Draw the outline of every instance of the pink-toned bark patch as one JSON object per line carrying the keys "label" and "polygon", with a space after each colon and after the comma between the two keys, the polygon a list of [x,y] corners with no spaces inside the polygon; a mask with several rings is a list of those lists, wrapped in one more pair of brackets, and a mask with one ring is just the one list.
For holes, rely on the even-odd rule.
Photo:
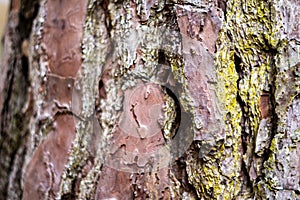
{"label": "pink-toned bark patch", "polygon": [[80,67],[82,62],[81,57],[81,42],[83,34],[83,27],[85,19],[87,1],[77,0],[64,0],[60,1],[50,0],[47,3],[47,10],[48,10],[46,19],[45,24],[43,42],[42,42],[49,60],[49,72],[58,75],[68,77],[68,76],[75,77]]}
{"label": "pink-toned bark patch", "polygon": [[52,199],[59,190],[59,187],[63,170],[68,159],[68,153],[71,147],[74,137],[75,129],[74,120],[72,115],[58,115],[55,120],[53,129],[48,135],[46,139],[39,145],[26,169],[24,180],[24,188],[23,199],[25,200],[29,199],[31,200],[44,198],[47,194]]}

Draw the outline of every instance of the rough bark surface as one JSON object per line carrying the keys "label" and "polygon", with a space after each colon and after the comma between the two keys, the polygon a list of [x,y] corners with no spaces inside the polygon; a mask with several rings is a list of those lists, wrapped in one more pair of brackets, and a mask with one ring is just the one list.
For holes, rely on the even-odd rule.
{"label": "rough bark surface", "polygon": [[133,0],[129,1],[89,0],[11,0],[9,20],[3,41],[4,49],[0,72],[0,156],[0,199],[202,199],[300,199],[300,4],[298,0],[262,1],[217,0],[213,1],[174,0],[158,1]]}

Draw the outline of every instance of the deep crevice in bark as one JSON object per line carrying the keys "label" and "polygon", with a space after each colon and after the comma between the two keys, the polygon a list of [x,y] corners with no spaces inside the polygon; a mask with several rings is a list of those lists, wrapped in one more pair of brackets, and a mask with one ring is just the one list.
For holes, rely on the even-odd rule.
{"label": "deep crevice in bark", "polygon": [[[7,79],[8,84],[5,85],[8,87],[5,93],[6,95],[1,113],[1,120],[0,135],[1,133],[0,142],[0,154],[3,160],[0,164],[1,171],[1,175],[0,179],[5,180],[6,180],[4,184],[5,185],[0,185],[0,193],[2,193],[3,200],[7,198],[7,190],[9,182],[9,175],[11,171],[14,156],[14,152],[10,152],[12,147],[4,145],[8,143],[9,140],[11,146],[12,144],[10,140],[10,139],[8,131],[9,131],[8,124],[10,120],[9,112],[10,108],[9,105],[12,94],[14,79],[14,67],[16,64],[16,59],[14,59],[14,61],[12,65],[12,69],[8,71],[7,76],[8,81]],[[6,158],[10,158],[8,165],[7,167],[7,163],[4,160]]]}
{"label": "deep crevice in bark", "polygon": [[[7,73],[7,83],[3,93],[6,97],[4,100],[4,104],[1,113],[1,135],[0,148],[1,156],[8,159],[7,163],[1,162],[1,167],[3,175],[6,176],[6,181],[5,185],[1,185],[0,193],[4,199],[8,198],[8,185],[11,184],[15,186],[14,188],[17,192],[14,195],[22,195],[20,179],[21,181],[21,173],[15,174],[20,177],[15,177],[12,184],[10,181],[10,176],[15,167],[21,169],[25,159],[15,160],[19,149],[26,139],[28,131],[26,131],[27,127],[27,122],[23,120],[29,118],[25,117],[30,113],[21,113],[22,109],[26,102],[28,94],[28,89],[30,85],[29,78],[29,63],[28,58],[24,55],[22,55],[21,49],[23,41],[29,38],[34,19],[37,15],[39,9],[39,5],[38,1],[20,1],[21,7],[18,14],[19,19],[19,23],[15,28],[9,26],[9,30],[7,32],[5,37],[11,37],[12,45],[12,49],[5,50],[10,54],[10,60],[14,60],[10,64],[10,68]],[[16,161],[21,166],[13,166]],[[10,123],[15,123],[15,125],[11,127]],[[5,147],[4,142],[10,146]]]}
{"label": "deep crevice in bark", "polygon": [[[3,139],[4,130],[5,126],[4,126],[8,116],[9,110],[9,103],[12,95],[12,91],[14,80],[14,69],[17,61],[14,58],[13,62],[9,62],[12,63],[10,71],[9,69],[7,75],[7,81],[6,79],[7,84],[5,84],[7,88],[5,93],[3,94],[7,97],[4,100],[3,107],[1,113],[1,132],[1,136]],[[2,141],[0,141],[0,151],[2,148],[2,144],[6,141],[4,140]]]}
{"label": "deep crevice in bark", "polygon": [[234,61],[236,72],[237,72],[239,77],[236,84],[237,84],[238,91],[237,94],[236,99],[240,106],[242,113],[241,122],[240,122],[242,130],[242,139],[243,155],[247,150],[248,143],[247,140],[248,135],[246,132],[245,121],[248,114],[245,109],[246,105],[247,106],[245,102],[242,99],[239,93],[240,87],[239,83],[243,78],[243,73],[241,65],[242,65],[242,61],[240,57],[236,54],[238,53],[234,53]]}
{"label": "deep crevice in bark", "polygon": [[19,14],[20,24],[18,27],[18,29],[20,33],[21,40],[21,44],[20,45],[22,44],[22,41],[30,36],[33,23],[33,22],[37,15],[39,10],[40,5],[38,0],[32,0],[34,1],[28,0],[24,0],[22,1],[21,2],[21,11]]}
{"label": "deep crevice in bark", "polygon": [[190,183],[188,179],[188,175],[186,169],[186,155],[183,155],[183,156],[177,159],[171,168],[174,173],[176,178],[181,184],[181,194],[185,191],[191,194],[195,197],[197,196],[197,192],[195,187],[191,184]]}
{"label": "deep crevice in bark", "polygon": [[[246,153],[248,148],[249,148],[249,144],[248,140],[251,135],[248,134],[246,130],[246,123],[247,117],[249,114],[245,109],[247,106],[245,102],[242,99],[239,93],[240,88],[239,83],[243,78],[242,62],[241,58],[236,54],[238,53],[234,53],[234,61],[236,72],[237,72],[239,77],[237,81],[237,85],[238,91],[236,97],[237,102],[240,106],[242,113],[241,122],[240,120],[241,130],[241,138],[242,144],[241,142],[242,148],[242,156]],[[242,158],[241,166],[241,170],[242,178],[244,183],[243,185],[247,187],[242,189],[248,190],[252,193],[253,192],[253,188],[251,186],[251,181],[248,169],[245,162]]]}
{"label": "deep crevice in bark", "polygon": [[[196,199],[200,198],[196,195],[198,194],[197,191],[196,187],[189,181],[189,176],[187,172],[187,160],[188,154],[192,154],[194,158],[198,159],[198,153],[199,149],[197,146],[196,141],[194,141],[190,146],[186,152],[185,154],[180,157],[174,162],[172,164],[170,167],[170,169],[173,173],[176,178],[180,183],[180,194],[183,194],[183,192],[186,192],[190,194],[191,196],[189,197],[193,197]],[[200,162],[202,163],[201,159]]]}

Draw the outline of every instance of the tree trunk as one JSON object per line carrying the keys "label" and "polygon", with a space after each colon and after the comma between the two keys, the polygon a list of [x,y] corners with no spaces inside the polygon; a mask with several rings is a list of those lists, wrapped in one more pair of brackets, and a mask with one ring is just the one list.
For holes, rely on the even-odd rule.
{"label": "tree trunk", "polygon": [[219,199],[300,199],[300,4],[298,0],[266,1],[253,0],[245,2],[237,0],[194,1],[190,0],[143,1],[49,0],[11,0],[9,19],[3,41],[4,49],[0,77],[0,156],[0,199]]}

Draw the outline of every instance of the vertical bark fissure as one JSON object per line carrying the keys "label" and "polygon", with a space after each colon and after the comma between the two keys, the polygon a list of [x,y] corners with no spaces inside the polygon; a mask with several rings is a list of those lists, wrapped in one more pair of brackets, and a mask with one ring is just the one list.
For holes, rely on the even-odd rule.
{"label": "vertical bark fissure", "polygon": [[[1,130],[0,153],[3,161],[1,163],[1,179],[6,180],[5,183],[0,185],[1,198],[21,198],[22,194],[21,183],[22,167],[24,163],[24,158],[22,156],[26,150],[23,146],[27,140],[28,132],[28,120],[31,114],[29,110],[24,110],[24,106],[30,103],[28,98],[30,94],[28,92],[30,86],[29,77],[29,62],[26,53],[23,52],[23,42],[29,38],[33,22],[37,14],[39,7],[38,1],[20,1],[19,3],[21,7],[17,8],[12,6],[11,8],[8,26],[8,30],[5,36],[11,40],[12,44],[11,49],[5,49],[5,54],[9,54],[9,60],[13,60],[13,62],[9,61],[8,60],[9,68],[6,75],[6,87],[1,95],[5,96],[4,103],[1,112],[1,123],[0,132]],[[16,26],[10,24],[10,20],[17,22]],[[9,144],[10,145],[5,147],[5,144]]]}
{"label": "vertical bark fissure", "polygon": [[[14,69],[17,61],[16,57],[13,61],[8,63],[12,63],[11,68],[7,73],[7,78],[6,82],[8,83],[4,84],[8,87],[4,93],[3,91],[5,98],[3,104],[2,110],[1,113],[1,133],[2,136],[2,131],[4,132],[4,128],[8,126],[5,126],[5,123],[7,123],[7,119],[6,119],[8,116],[10,107],[9,106],[10,101],[12,94],[14,79]],[[1,143],[0,147],[1,149],[2,145],[5,141],[6,140],[2,140],[0,141]],[[3,135],[1,138],[2,139]]]}
{"label": "vertical bark fissure", "polygon": [[[0,176],[1,181],[0,188],[0,193],[2,193],[3,197],[3,199],[6,199],[7,195],[7,190],[9,182],[9,176],[13,166],[12,166],[14,154],[14,152],[10,152],[9,148],[12,148],[10,147],[6,147],[4,146],[8,139],[10,139],[9,135],[7,128],[7,122],[9,119],[9,109],[10,111],[9,102],[12,94],[12,90],[14,79],[14,73],[13,73],[16,60],[14,60],[12,67],[12,72],[8,71],[8,76],[7,74],[8,80],[8,85],[7,83],[8,88],[6,92],[3,94],[6,94],[6,98],[5,98],[1,113],[1,122],[0,133],[1,135],[0,140],[1,138],[0,145],[0,153],[2,161],[0,164],[1,169]],[[10,161],[7,162],[7,158],[9,158],[10,156]]]}
{"label": "vertical bark fissure", "polygon": [[[251,131],[247,133],[247,130],[252,130],[249,128],[251,127],[245,127],[249,125],[249,123],[246,123],[247,117],[249,114],[246,110],[247,104],[245,103],[240,95],[240,82],[243,78],[244,74],[242,67],[242,62],[241,58],[237,55],[237,51],[234,54],[234,60],[235,68],[239,78],[238,77],[237,84],[237,90],[236,99],[240,107],[241,111],[241,118],[240,122],[241,130],[241,143],[242,147],[241,156],[242,156],[246,153],[248,148],[254,149],[252,148],[254,147],[249,146],[249,139],[250,141],[253,134]],[[240,160],[242,160],[241,165],[241,177],[243,181],[243,186],[241,190],[241,193],[248,191],[251,194],[253,192],[251,180],[249,174],[249,169],[243,159]]]}

